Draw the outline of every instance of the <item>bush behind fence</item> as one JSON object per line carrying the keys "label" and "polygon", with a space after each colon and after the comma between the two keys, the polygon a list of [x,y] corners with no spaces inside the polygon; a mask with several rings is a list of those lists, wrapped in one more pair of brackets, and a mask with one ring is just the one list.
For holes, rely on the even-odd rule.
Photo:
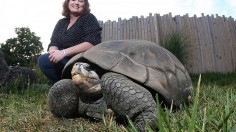
{"label": "bush behind fence", "polygon": [[151,13],[146,17],[142,16],[139,18],[135,16],[128,20],[119,18],[118,21],[111,21],[109,20],[105,22],[99,21],[103,29],[102,32],[102,41],[116,40],[129,39],[139,39],[151,41],[157,43],[159,43],[162,36],[171,32],[180,31],[184,33],[188,37],[189,41],[189,47],[191,48],[188,59],[189,59],[185,65],[190,73],[220,72],[224,73],[236,71],[236,21],[231,17],[229,17],[214,15],[209,16],[209,15],[204,16],[204,13],[200,18],[195,15],[191,17],[187,14],[182,16],[178,15],[173,17],[171,13],[161,16],[157,14],[152,15]]}

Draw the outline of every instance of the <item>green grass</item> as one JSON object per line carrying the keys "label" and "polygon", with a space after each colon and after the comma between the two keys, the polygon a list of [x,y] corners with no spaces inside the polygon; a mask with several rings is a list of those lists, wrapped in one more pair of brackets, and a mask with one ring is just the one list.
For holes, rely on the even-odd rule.
{"label": "green grass", "polygon": [[[168,109],[164,109],[166,110],[164,114],[159,115],[159,117],[166,118],[167,116],[167,121],[163,122],[159,127],[171,125],[171,127],[164,127],[163,130],[168,132],[170,128],[173,131],[198,131],[203,132],[214,131],[219,132],[217,131],[230,132],[228,131],[235,132],[236,130],[236,85],[232,85],[228,81],[228,85],[223,88],[221,86],[213,85],[209,82],[209,84],[202,85],[200,80],[198,85],[195,88],[194,94],[195,96],[193,105],[189,107],[184,106],[179,110],[175,112],[172,112]],[[232,77],[227,76],[230,78]]]}
{"label": "green grass", "polygon": [[[202,74],[201,84],[204,85],[213,85],[213,86],[215,85],[219,87],[226,87],[226,88],[233,85],[234,86],[236,86],[236,74],[235,72],[233,73],[208,73]],[[195,86],[198,79],[199,75],[195,74],[194,74],[192,75],[191,76],[192,80],[195,84]]]}
{"label": "green grass", "polygon": [[[191,75],[194,86],[194,97],[193,104],[189,106],[182,105],[179,110],[175,111],[165,108],[158,108],[158,117],[157,124],[162,132],[170,131],[193,131],[206,132],[210,131],[235,132],[236,130],[236,81],[236,73],[225,74],[215,73],[201,74],[201,80],[199,80],[199,75]],[[10,85],[7,87],[0,87],[2,89],[8,89],[0,93],[0,131],[52,131],[62,131],[97,132],[117,132],[136,131],[131,125],[126,127],[115,122],[112,113],[103,118],[103,120],[95,122],[85,118],[67,119],[60,119],[53,116],[50,112],[47,105],[47,96],[50,86],[46,84],[38,84],[28,87],[27,89],[20,91],[13,89],[14,85]]]}

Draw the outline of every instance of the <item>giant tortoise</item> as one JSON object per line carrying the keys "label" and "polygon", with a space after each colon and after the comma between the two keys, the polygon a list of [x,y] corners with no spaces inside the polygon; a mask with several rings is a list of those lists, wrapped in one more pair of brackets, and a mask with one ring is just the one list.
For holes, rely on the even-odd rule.
{"label": "giant tortoise", "polygon": [[64,68],[62,76],[62,80],[53,85],[49,93],[49,108],[54,115],[61,117],[72,117],[85,114],[85,115],[97,118],[101,117],[101,114],[106,114],[104,109],[109,108],[113,111],[118,119],[126,119],[126,117],[131,119],[139,130],[144,130],[145,123],[149,123],[150,126],[154,126],[156,119],[157,112],[156,95],[158,95],[159,100],[166,105],[178,106],[181,104],[188,104],[192,93],[192,82],[186,69],[174,55],[164,48],[152,42],[141,40],[119,40],[104,42],[90,49],[83,53],[76,55],[71,59],[69,61]]}

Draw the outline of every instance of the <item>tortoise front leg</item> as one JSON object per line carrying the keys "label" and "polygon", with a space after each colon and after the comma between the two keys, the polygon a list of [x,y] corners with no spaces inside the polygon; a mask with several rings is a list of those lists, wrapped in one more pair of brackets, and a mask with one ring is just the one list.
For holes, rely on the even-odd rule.
{"label": "tortoise front leg", "polygon": [[56,117],[72,118],[76,117],[78,114],[79,92],[74,83],[73,84],[71,79],[64,79],[57,82],[53,85],[49,91],[48,96],[48,102],[49,108],[53,115],[58,116]]}
{"label": "tortoise front leg", "polygon": [[122,75],[114,73],[106,73],[106,74],[102,76],[102,86],[104,89],[104,97],[109,109],[109,107],[114,111],[115,115],[119,116],[125,119],[126,119],[126,115],[127,116],[132,120],[139,131],[144,131],[145,129],[146,123],[147,123],[152,127],[154,128],[155,124],[156,117],[157,111],[157,106],[155,101],[151,94],[148,90],[141,86],[135,83],[126,77]]}
{"label": "tortoise front leg", "polygon": [[56,117],[70,118],[74,118],[80,116],[84,116],[99,119],[101,119],[103,115],[106,111],[106,105],[102,97],[102,96],[98,98],[98,97],[92,99],[88,97],[85,101],[85,97],[82,96],[84,95],[79,93],[81,93],[78,88],[77,85],[75,85],[71,79],[63,79],[54,84],[51,88],[48,95],[48,102],[49,108],[53,115],[58,116]]}

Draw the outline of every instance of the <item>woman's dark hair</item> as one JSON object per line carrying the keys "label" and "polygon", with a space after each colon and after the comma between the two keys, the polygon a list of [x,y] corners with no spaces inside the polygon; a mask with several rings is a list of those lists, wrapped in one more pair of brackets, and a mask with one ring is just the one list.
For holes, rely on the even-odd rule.
{"label": "woman's dark hair", "polygon": [[[63,8],[62,15],[68,18],[70,17],[70,11],[68,5],[68,4],[70,0],[65,0],[63,4]],[[86,13],[90,13],[90,7],[89,9],[90,6],[88,0],[84,0],[85,3],[84,8],[80,14],[81,15],[85,14]]]}

